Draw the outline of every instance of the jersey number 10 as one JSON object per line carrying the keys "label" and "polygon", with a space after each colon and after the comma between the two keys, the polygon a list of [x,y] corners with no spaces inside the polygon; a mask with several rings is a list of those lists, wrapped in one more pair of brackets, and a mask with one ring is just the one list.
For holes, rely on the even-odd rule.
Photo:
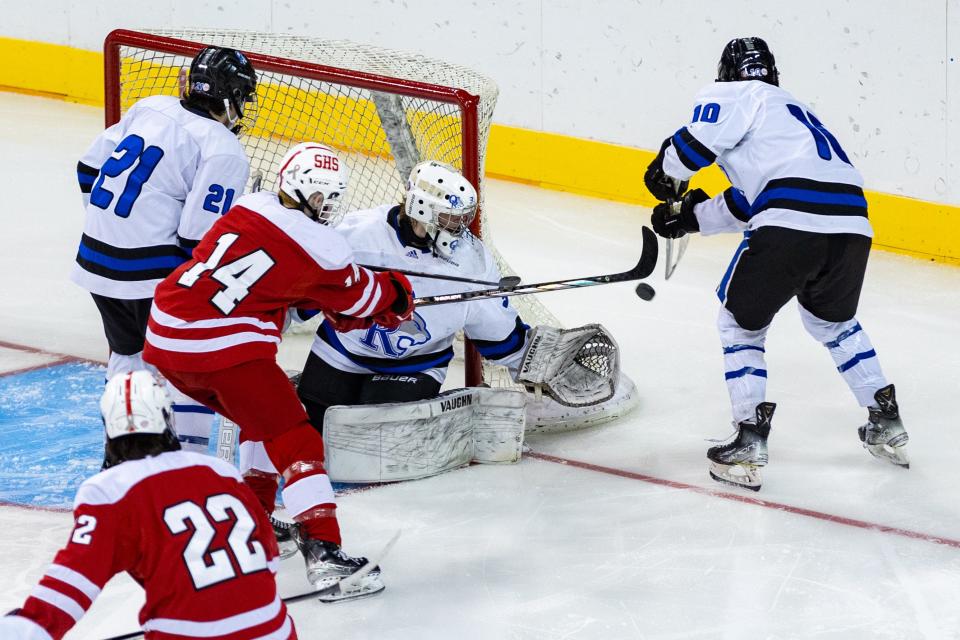
{"label": "jersey number 10", "polygon": [[797,104],[787,104],[787,109],[794,117],[807,127],[814,139],[819,157],[825,160],[832,160],[831,148],[840,160],[848,164],[852,164],[836,139],[812,113],[803,111]]}

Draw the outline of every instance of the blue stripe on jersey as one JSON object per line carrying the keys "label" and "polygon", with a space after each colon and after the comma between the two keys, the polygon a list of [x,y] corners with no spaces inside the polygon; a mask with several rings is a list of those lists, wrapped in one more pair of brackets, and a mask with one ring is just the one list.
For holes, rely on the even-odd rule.
{"label": "blue stripe on jersey", "polygon": [[686,127],[683,127],[673,136],[672,141],[674,146],[678,153],[678,157],[687,168],[694,171],[701,169],[713,163],[716,157],[712,152],[696,140],[689,132]]}
{"label": "blue stripe on jersey", "polygon": [[131,272],[158,269],[170,269],[171,271],[187,260],[186,258],[177,256],[160,256],[148,258],[137,258],[131,259],[117,258],[105,255],[86,246],[81,244],[78,250],[78,258],[117,271]]}
{"label": "blue stripe on jersey", "polygon": [[479,353],[485,358],[495,360],[503,358],[512,354],[519,350],[524,344],[529,326],[523,323],[518,317],[514,328],[508,336],[502,340],[498,341],[472,340]]}
{"label": "blue stripe on jersey", "polygon": [[829,349],[831,349],[839,347],[840,343],[847,338],[862,330],[861,324],[857,323],[856,325],[840,333],[835,340],[823,344]]}
{"label": "blue stripe on jersey", "polygon": [[776,199],[786,199],[812,203],[845,206],[867,207],[865,196],[859,195],[819,192],[788,188],[778,188],[763,191],[757,198],[753,205],[753,209],[760,210],[770,201]]}
{"label": "blue stripe on jersey", "polygon": [[207,407],[199,405],[193,405],[173,404],[172,406],[174,413],[187,413],[206,414],[213,415],[215,412]]}
{"label": "blue stripe on jersey", "polygon": [[725,302],[728,285],[737,264],[742,254],[748,247],[748,241],[751,234],[748,230],[744,234],[744,239],[737,248],[728,266],[716,291],[719,299],[721,303]]}
{"label": "blue stripe on jersey", "polygon": [[746,350],[754,350],[759,351],[765,353],[765,349],[759,346],[743,344],[733,345],[729,347],[723,347],[723,354],[730,354]]}
{"label": "blue stripe on jersey", "polygon": [[184,435],[178,435],[177,437],[179,441],[191,444],[204,445],[208,445],[211,439],[198,436]]}
{"label": "blue stripe on jersey", "polygon": [[875,350],[871,349],[871,350],[859,353],[849,360],[836,368],[842,373],[852,368],[862,361],[877,356]]}
{"label": "blue stripe on jersey", "polygon": [[439,352],[423,354],[417,354],[404,359],[379,358],[359,355],[351,352],[340,341],[335,330],[334,331],[326,321],[320,324],[317,335],[340,353],[356,364],[377,373],[418,373],[432,368],[445,367],[449,364],[453,357],[453,348],[449,347]]}
{"label": "blue stripe on jersey", "polygon": [[744,367],[738,370],[725,373],[725,379],[728,380],[734,379],[748,375],[752,375],[764,378],[767,378],[767,371],[763,369],[758,369],[751,367]]}
{"label": "blue stripe on jersey", "polygon": [[751,205],[741,191],[731,186],[723,193],[725,202],[732,215],[742,222],[748,222],[750,217]]}
{"label": "blue stripe on jersey", "polygon": [[867,217],[867,202],[861,188],[851,184],[822,182],[804,178],[778,178],[769,182],[755,199],[750,210],[751,217],[765,210],[773,208],[793,210],[811,214],[841,216],[858,216]]}

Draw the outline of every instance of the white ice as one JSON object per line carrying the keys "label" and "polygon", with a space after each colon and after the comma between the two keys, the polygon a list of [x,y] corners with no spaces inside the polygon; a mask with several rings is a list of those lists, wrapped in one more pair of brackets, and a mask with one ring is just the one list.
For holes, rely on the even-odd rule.
{"label": "white ice", "polygon": [[[642,405],[629,418],[590,430],[528,439],[532,450],[633,474],[633,478],[529,458],[514,466],[474,466],[422,481],[403,483],[345,496],[339,502],[347,552],[371,555],[399,528],[403,536],[383,566],[387,590],[376,598],[337,605],[302,602],[290,607],[302,638],[458,638],[588,639],[593,638],[960,638],[960,466],[957,462],[957,372],[960,368],[960,270],[878,251],[873,253],[858,315],[898,392],[910,439],[910,471],[871,458],[860,446],[855,427],[865,419],[824,348],[805,335],[792,302],[776,319],[768,339],[769,399],[778,403],[762,491],[754,497],[797,509],[791,511],[730,500],[706,473],[707,438],[725,438],[731,431],[715,317],[718,304],[713,291],[739,238],[694,238],[674,278],[663,283],[660,269],[650,281],[658,292],[653,302],[641,302],[628,284],[549,294],[542,299],[567,326],[600,321],[614,333],[623,351],[623,365],[640,390]],[[102,126],[101,110],[42,98],[0,93],[3,250],[0,254],[0,341],[101,360],[107,351],[96,310],[87,295],[66,279],[83,225],[74,163]],[[620,271],[635,263],[647,209],[490,180],[488,202],[496,244],[526,281]],[[0,612],[19,606],[71,529],[70,515],[0,506]],[[115,578],[69,638],[100,638],[133,630],[142,597],[131,579]],[[287,594],[303,586],[300,561],[288,559],[281,570],[281,589]],[[283,345],[282,364],[298,367],[305,357],[307,341],[300,337]],[[0,351],[2,368],[20,366],[7,351]],[[865,529],[840,518],[878,525]]]}

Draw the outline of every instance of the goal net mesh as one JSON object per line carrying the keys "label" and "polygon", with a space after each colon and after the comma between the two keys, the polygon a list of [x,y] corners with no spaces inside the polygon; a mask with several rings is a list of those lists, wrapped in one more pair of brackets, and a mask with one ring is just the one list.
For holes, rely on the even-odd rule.
{"label": "goal net mesh", "polygon": [[[476,230],[494,255],[504,275],[516,275],[493,244],[486,215],[483,169],[498,88],[492,80],[469,68],[416,54],[349,42],[268,33],[221,30],[146,30],[138,32],[200,44],[230,47],[251,54],[258,76],[256,118],[240,138],[251,164],[251,185],[259,178],[262,189],[275,189],[278,162],[293,143],[318,141],[336,148],[347,165],[350,183],[344,209],[349,212],[401,201],[407,176],[414,163],[427,159],[443,161],[462,171],[471,166],[475,168],[481,215]],[[138,43],[119,46],[119,111],[121,115],[137,101],[152,94],[180,95],[180,75],[188,68],[194,54],[165,52],[171,47]],[[512,298],[525,322],[561,327],[559,320],[533,295]],[[465,136],[464,104],[448,97],[440,100],[423,86],[460,90],[456,96],[476,103],[476,134]],[[504,368],[484,365],[484,381],[493,386],[515,386]],[[318,65],[335,73],[320,74],[326,79],[316,79]]]}

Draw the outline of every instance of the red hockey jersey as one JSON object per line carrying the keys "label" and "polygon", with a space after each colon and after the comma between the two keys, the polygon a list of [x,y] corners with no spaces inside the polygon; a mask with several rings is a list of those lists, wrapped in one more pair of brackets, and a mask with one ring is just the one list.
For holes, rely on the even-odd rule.
{"label": "red hockey jersey", "polygon": [[275,575],[279,562],[276,539],[264,511],[232,465],[211,456],[177,450],[140,460],[126,461],[85,481],[78,490],[74,506],[76,528],[18,614],[42,627],[53,639],[59,639],[84,615],[107,581],[115,574],[126,571],[146,590],[146,602],[138,617],[148,640],[182,640],[186,638],[204,638],[209,640],[296,639],[296,632],[276,589]]}
{"label": "red hockey jersey", "polygon": [[221,369],[254,359],[275,357],[287,311],[290,306],[325,310],[359,318],[378,315],[393,303],[397,294],[386,272],[375,273],[354,264],[352,251],[344,238],[333,229],[312,221],[299,211],[283,207],[276,193],[260,192],[246,195],[210,229],[193,253],[193,259],[180,266],[157,287],[146,334],[144,360],[161,367],[181,371],[207,371]]}

